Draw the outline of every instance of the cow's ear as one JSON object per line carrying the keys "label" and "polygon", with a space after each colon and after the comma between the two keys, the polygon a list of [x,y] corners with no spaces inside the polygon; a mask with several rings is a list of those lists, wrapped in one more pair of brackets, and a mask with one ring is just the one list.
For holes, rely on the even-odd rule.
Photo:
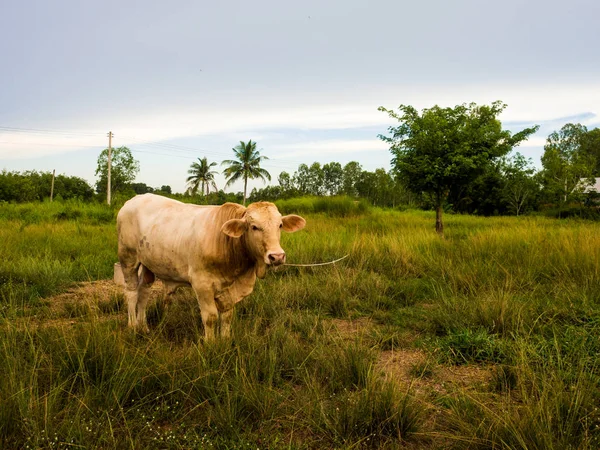
{"label": "cow's ear", "polygon": [[227,235],[234,238],[240,238],[247,228],[247,224],[245,220],[237,219],[231,219],[224,223],[221,229],[222,232]]}
{"label": "cow's ear", "polygon": [[287,215],[282,217],[283,230],[287,232],[294,232],[302,229],[305,227],[306,223],[305,219],[297,215]]}

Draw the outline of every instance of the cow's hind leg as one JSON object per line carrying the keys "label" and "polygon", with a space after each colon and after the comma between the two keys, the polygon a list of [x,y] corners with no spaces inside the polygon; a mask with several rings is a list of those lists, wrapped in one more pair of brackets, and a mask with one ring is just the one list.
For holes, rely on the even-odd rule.
{"label": "cow's hind leg", "polygon": [[137,317],[136,328],[147,333],[149,330],[146,315],[146,307],[149,299],[151,287],[155,280],[155,275],[146,267],[142,265],[142,270],[139,279],[137,294]]}

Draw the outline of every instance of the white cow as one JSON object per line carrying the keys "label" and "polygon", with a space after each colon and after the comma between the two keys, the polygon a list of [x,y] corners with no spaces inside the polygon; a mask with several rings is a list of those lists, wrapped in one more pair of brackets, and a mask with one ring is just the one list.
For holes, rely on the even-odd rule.
{"label": "white cow", "polygon": [[295,215],[282,216],[274,204],[266,202],[253,203],[246,207],[229,202],[221,206],[202,206],[186,204],[164,197],[152,194],[144,194],[135,197],[126,202],[119,212],[117,218],[118,240],[118,256],[124,277],[129,326],[147,332],[146,308],[150,287],[157,276],[166,284],[167,296],[183,285],[191,285],[197,297],[207,340],[214,338],[216,326],[220,315],[222,336],[229,336],[234,305],[252,292],[257,278],[264,278],[268,266],[276,266],[285,263],[285,253],[280,245],[280,231],[293,232],[302,229],[306,223],[302,217]]}

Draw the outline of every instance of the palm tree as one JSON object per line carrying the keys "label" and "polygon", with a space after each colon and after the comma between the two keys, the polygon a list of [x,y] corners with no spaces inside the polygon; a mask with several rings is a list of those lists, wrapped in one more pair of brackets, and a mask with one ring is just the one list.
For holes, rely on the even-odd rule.
{"label": "palm tree", "polygon": [[[191,175],[186,180],[189,186],[189,190],[192,194],[196,194],[200,185],[203,195],[207,196],[212,185],[216,192],[217,188],[214,180],[214,176],[217,172],[209,170],[218,163],[214,162],[209,164],[206,157],[202,158],[198,158],[198,162],[192,163],[187,173]],[[206,187],[206,193],[205,190],[205,185]]]}
{"label": "palm tree", "polygon": [[271,180],[270,174],[264,169],[260,167],[261,161],[268,159],[266,156],[260,156],[259,151],[256,150],[256,143],[249,140],[247,144],[240,140],[240,144],[233,148],[236,159],[223,161],[222,164],[228,164],[223,173],[227,178],[226,187],[241,179],[244,179],[244,198],[243,203],[245,207],[247,195],[247,180],[258,178],[264,181],[266,179]]}

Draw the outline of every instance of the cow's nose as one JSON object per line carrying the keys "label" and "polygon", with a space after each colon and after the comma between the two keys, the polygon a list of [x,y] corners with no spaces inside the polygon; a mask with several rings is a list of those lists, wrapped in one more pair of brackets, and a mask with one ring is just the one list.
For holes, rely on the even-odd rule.
{"label": "cow's nose", "polygon": [[285,253],[283,252],[281,253],[270,253],[268,256],[270,263],[274,265],[279,265],[284,263],[285,261]]}

